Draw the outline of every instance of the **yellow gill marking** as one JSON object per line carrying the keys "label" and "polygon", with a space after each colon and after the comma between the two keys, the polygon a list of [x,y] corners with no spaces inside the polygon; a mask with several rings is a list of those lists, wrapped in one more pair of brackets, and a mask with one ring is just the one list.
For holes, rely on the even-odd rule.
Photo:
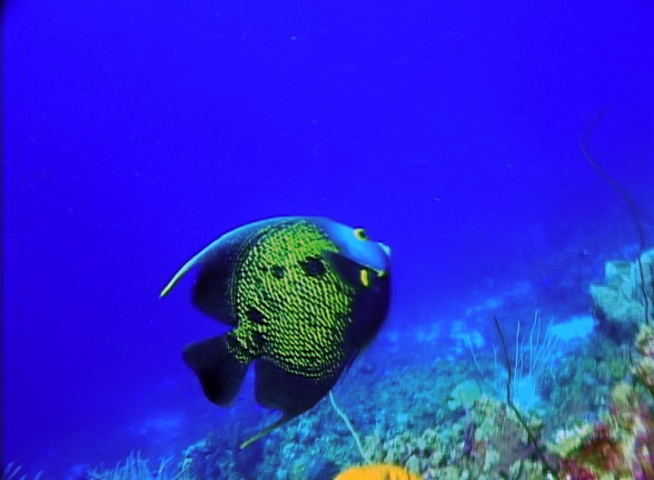
{"label": "yellow gill marking", "polygon": [[370,275],[370,272],[366,269],[361,269],[360,272],[360,280],[361,284],[365,287],[370,287],[372,283],[372,279]]}

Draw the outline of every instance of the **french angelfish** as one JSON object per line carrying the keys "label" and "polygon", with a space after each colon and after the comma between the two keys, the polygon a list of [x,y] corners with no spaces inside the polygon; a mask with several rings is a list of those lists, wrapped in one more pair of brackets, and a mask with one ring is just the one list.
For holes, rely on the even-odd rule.
{"label": "french angelfish", "polygon": [[281,418],[240,445],[242,449],[311,408],[328,393],[359,352],[375,338],[387,316],[390,300],[390,250],[384,244],[369,240],[363,231],[320,217],[280,217],[248,224],[223,235],[187,262],[162,290],[160,297],[165,297],[189,271],[197,266],[199,271],[192,293],[192,302],[203,313],[234,327],[225,334],[187,346],[183,353],[184,360],[197,376],[208,399],[219,406],[228,407],[235,400],[250,364],[255,363],[255,398],[260,405],[282,411]]}

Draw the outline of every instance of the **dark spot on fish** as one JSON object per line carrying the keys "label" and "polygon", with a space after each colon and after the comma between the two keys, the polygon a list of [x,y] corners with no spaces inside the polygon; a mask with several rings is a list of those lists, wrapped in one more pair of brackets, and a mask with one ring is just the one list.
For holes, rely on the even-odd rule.
{"label": "dark spot on fish", "polygon": [[285,267],[278,265],[276,265],[271,268],[273,276],[278,279],[282,279],[285,275],[286,271]]}
{"label": "dark spot on fish", "polygon": [[229,333],[226,337],[226,342],[230,350],[230,351],[234,352],[235,351],[239,351],[240,347],[240,345],[237,340],[233,334]]}
{"label": "dark spot on fish", "polygon": [[265,324],[266,322],[265,318],[264,318],[263,314],[256,309],[255,308],[251,308],[248,312],[247,314],[249,319],[250,320],[258,324]]}
{"label": "dark spot on fish", "polygon": [[254,331],[253,333],[252,331],[252,337],[255,344],[256,345],[260,346],[264,344],[265,342],[265,338],[262,332],[258,331]]}
{"label": "dark spot on fish", "polygon": [[309,257],[306,261],[299,263],[307,275],[314,277],[317,277],[322,275],[326,272],[326,268],[323,262],[320,258],[314,257]]}

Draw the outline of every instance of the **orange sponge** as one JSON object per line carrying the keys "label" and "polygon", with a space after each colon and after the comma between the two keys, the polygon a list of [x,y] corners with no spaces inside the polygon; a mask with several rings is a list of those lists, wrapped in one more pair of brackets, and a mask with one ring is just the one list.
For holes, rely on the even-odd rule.
{"label": "orange sponge", "polygon": [[389,464],[375,464],[371,465],[359,466],[352,467],[338,475],[334,480],[424,480],[418,474],[412,473],[402,467]]}

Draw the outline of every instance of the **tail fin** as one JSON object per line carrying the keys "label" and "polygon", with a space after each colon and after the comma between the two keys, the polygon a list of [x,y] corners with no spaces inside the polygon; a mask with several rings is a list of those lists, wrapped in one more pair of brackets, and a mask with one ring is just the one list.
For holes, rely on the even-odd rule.
{"label": "tail fin", "polygon": [[235,357],[230,349],[228,341],[228,332],[226,334],[187,346],[183,353],[184,360],[197,376],[208,399],[219,406],[228,407],[233,403],[240,389],[250,362],[244,363]]}

